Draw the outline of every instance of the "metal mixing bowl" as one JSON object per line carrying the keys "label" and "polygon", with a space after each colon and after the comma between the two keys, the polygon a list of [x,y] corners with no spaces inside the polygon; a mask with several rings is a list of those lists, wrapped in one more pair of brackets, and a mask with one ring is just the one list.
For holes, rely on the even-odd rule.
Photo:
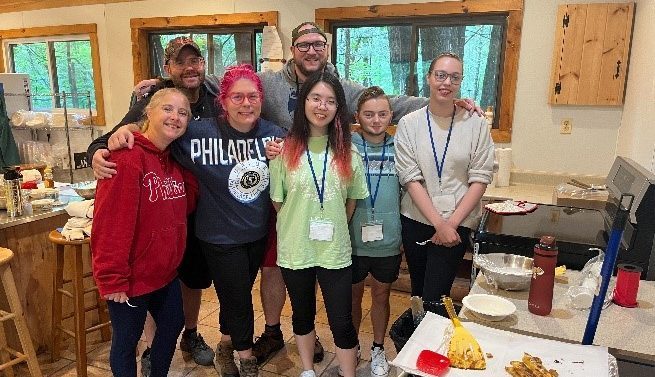
{"label": "metal mixing bowl", "polygon": [[517,291],[529,289],[532,275],[533,259],[526,257],[512,254],[502,253],[491,253],[489,254],[479,254],[475,256],[474,261],[475,265],[482,271],[488,283],[500,289]]}
{"label": "metal mixing bowl", "polygon": [[70,185],[77,194],[85,199],[91,199],[95,197],[96,189],[96,185],[94,181],[89,182],[83,182]]}

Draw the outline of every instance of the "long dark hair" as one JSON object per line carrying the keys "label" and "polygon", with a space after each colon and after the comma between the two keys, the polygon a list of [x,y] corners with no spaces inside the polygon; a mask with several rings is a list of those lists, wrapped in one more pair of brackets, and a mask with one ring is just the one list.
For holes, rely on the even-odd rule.
{"label": "long dark hair", "polygon": [[291,171],[299,166],[301,156],[307,148],[310,131],[310,125],[305,112],[307,98],[314,86],[321,82],[331,87],[334,91],[337,103],[337,111],[334,118],[328,126],[328,142],[334,156],[332,161],[335,165],[340,178],[348,179],[352,176],[351,155],[350,113],[346,101],[344,90],[338,78],[329,72],[315,72],[303,84],[298,97],[298,105],[295,111],[293,124],[287,136],[284,149],[282,153],[288,167]]}

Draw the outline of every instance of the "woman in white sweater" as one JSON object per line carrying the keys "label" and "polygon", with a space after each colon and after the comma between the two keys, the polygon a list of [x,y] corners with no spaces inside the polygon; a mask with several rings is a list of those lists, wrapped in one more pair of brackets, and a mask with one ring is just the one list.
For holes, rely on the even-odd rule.
{"label": "woman in white sweater", "polygon": [[456,272],[468,245],[470,232],[477,226],[480,213],[480,200],[492,178],[494,148],[485,119],[453,105],[453,98],[458,94],[463,76],[463,65],[460,57],[451,53],[444,53],[433,59],[426,78],[430,88],[430,101],[428,106],[406,115],[400,120],[396,136],[396,167],[400,181],[404,188],[401,206],[402,237],[412,284],[412,295],[417,295],[428,301],[437,301],[444,295],[449,295]]}

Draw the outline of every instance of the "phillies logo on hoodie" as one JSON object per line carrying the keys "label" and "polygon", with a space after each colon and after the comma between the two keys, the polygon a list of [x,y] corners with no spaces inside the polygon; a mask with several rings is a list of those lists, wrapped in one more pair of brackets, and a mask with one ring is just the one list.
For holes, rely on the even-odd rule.
{"label": "phillies logo on hoodie", "polygon": [[185,197],[186,195],[184,182],[179,182],[169,177],[162,178],[153,172],[149,172],[143,176],[143,186],[149,188],[150,192],[149,197],[149,202],[155,202],[159,200],[172,200]]}

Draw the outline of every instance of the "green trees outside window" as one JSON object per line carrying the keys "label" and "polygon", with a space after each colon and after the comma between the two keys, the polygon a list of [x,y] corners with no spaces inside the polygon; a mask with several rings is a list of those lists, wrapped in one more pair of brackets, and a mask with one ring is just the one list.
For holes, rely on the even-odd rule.
{"label": "green trees outside window", "polygon": [[[47,110],[63,106],[62,100],[58,96],[49,97],[40,95],[63,92],[72,93],[83,93],[90,92],[91,108],[96,109],[90,40],[67,40],[63,41],[51,40],[40,41],[21,43],[9,43],[11,72],[29,74],[32,94],[37,95],[32,98],[32,103],[35,110]],[[89,106],[87,97],[82,95],[69,97],[67,105],[74,108],[85,108]]]}
{"label": "green trees outside window", "polygon": [[260,68],[259,56],[261,56],[262,42],[262,29],[214,31],[197,31],[187,32],[183,31],[160,33],[149,33],[149,46],[151,58],[151,66],[150,70],[153,77],[158,76],[165,77],[163,57],[165,48],[169,41],[180,36],[188,36],[198,44],[206,61],[206,69],[208,74],[222,75],[226,67],[237,64],[247,63],[252,65],[258,72]]}
{"label": "green trees outside window", "polygon": [[500,16],[470,17],[458,17],[450,16],[392,22],[382,25],[357,23],[353,24],[339,23],[333,27],[334,38],[333,59],[340,75],[345,78],[359,82],[366,86],[379,85],[388,93],[421,96],[429,96],[429,90],[425,79],[431,60],[441,52],[448,51],[458,54],[464,61],[464,78],[462,82],[460,96],[474,99],[484,110],[489,106],[496,110],[500,102],[497,96],[503,56],[502,48],[505,36],[505,17]]}

